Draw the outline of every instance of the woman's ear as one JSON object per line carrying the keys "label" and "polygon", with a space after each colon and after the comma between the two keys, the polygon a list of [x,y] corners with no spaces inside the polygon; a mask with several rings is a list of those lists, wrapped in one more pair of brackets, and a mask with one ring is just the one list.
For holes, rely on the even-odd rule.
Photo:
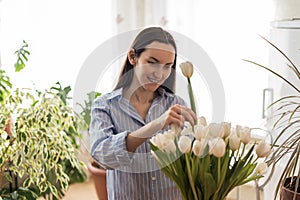
{"label": "woman's ear", "polygon": [[130,49],[130,50],[127,54],[128,59],[131,65],[135,65],[136,63],[136,57],[134,49]]}

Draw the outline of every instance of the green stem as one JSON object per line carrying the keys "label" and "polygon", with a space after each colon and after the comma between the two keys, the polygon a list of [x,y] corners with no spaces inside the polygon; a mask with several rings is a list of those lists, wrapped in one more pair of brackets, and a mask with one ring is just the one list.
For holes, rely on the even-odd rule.
{"label": "green stem", "polygon": [[217,183],[218,187],[220,187],[220,183],[221,173],[221,159],[219,156],[218,161],[218,185]]}
{"label": "green stem", "polygon": [[188,82],[188,90],[190,101],[191,108],[194,112],[196,115],[197,117],[196,108],[195,101],[192,87],[191,83],[190,78],[187,78]]}
{"label": "green stem", "polygon": [[217,189],[214,194],[212,198],[214,200],[218,200],[220,199],[219,196],[220,195],[219,192],[221,188],[220,182],[221,180],[220,181],[221,175],[221,158],[218,158],[218,161],[217,166],[218,164],[217,168],[218,166],[217,179]]}
{"label": "green stem", "polygon": [[188,176],[192,190],[193,194],[195,200],[198,200],[197,194],[196,192],[194,183],[191,171],[189,159],[188,155],[187,154],[189,153],[185,153],[185,158],[187,166]]}

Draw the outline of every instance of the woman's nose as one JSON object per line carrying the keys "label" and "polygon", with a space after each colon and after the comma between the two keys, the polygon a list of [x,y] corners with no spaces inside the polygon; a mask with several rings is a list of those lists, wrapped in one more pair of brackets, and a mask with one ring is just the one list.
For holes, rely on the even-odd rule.
{"label": "woman's nose", "polygon": [[162,67],[158,67],[153,73],[154,77],[157,79],[161,79],[163,76],[163,72]]}

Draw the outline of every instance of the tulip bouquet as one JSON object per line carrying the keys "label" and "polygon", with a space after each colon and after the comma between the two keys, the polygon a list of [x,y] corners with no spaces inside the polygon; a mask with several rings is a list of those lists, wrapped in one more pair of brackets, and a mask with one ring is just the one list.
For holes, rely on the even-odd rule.
{"label": "tulip bouquet", "polygon": [[[181,194],[183,200],[221,200],[225,199],[229,192],[237,186],[242,185],[250,181],[260,179],[267,170],[267,165],[264,161],[258,164],[261,159],[267,157],[271,152],[271,146],[263,141],[256,143],[251,139],[251,129],[248,127],[237,125],[233,128],[229,122],[213,123],[207,124],[205,117],[200,117],[194,125],[186,124],[185,128],[181,129],[173,124],[170,129],[162,133],[158,133],[150,139],[151,152],[163,172],[171,179],[175,182]],[[190,62],[186,66],[192,66]],[[192,73],[190,73],[188,78],[190,78]],[[193,93],[189,91],[190,96]]]}

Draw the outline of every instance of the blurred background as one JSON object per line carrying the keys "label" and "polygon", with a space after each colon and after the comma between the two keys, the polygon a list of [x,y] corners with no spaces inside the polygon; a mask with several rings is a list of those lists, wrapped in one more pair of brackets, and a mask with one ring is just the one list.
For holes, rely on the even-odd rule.
{"label": "blurred background", "polygon": [[[270,0],[261,1],[257,0],[247,1],[231,0],[227,1],[207,0],[172,1],[166,0],[114,0],[110,1],[98,0],[88,0],[84,1],[74,0],[2,0],[0,4],[0,35],[1,65],[11,76],[15,87],[35,87],[41,89],[49,87],[59,80],[64,85],[69,85],[73,88],[80,69],[82,65],[91,52],[104,42],[117,34],[153,25],[163,27],[168,30],[174,31],[186,36],[203,48],[214,63],[221,77],[226,97],[226,120],[241,124],[246,124],[250,126],[260,126],[263,122],[261,118],[262,90],[267,84],[267,76],[266,72],[255,67],[247,65],[242,59],[249,59],[268,64],[268,46],[259,35],[269,38],[270,23],[274,18],[274,2]],[[199,73],[200,78],[193,78],[196,98],[200,102],[198,106],[199,114],[205,116],[210,120],[212,108],[209,92]],[[22,44],[23,39],[29,44],[29,49],[31,53],[27,67],[20,73],[13,73],[13,66],[15,59],[14,51]],[[99,85],[94,89],[102,93],[110,91],[123,60],[123,56],[119,62],[113,63],[110,69],[115,68],[99,80]]]}
{"label": "blurred background", "polygon": [[[300,48],[299,20],[300,16],[300,2],[296,0],[223,0],[190,0],[186,1],[158,0],[84,0],[0,0],[0,68],[5,69],[11,78],[15,87],[44,89],[53,85],[58,81],[65,86],[70,85],[73,89],[76,84],[76,79],[83,64],[91,53],[102,44],[118,34],[150,26],[160,26],[168,30],[177,32],[189,38],[201,47],[207,54],[213,62],[221,78],[225,96],[225,121],[252,127],[266,128],[268,117],[262,117],[263,102],[268,103],[271,97],[262,92],[275,84],[266,71],[246,63],[243,59],[249,59],[265,65],[268,65],[274,61],[270,47],[260,36],[270,39],[284,49],[293,51]],[[193,77],[192,81],[195,92],[198,113],[207,117],[209,122],[212,115],[211,95],[201,73],[197,72]],[[105,93],[111,91],[124,58],[121,56],[108,66],[101,66],[105,72],[99,79],[94,89],[98,92]],[[14,73],[15,52],[21,45],[24,39],[29,45],[30,57],[26,68],[20,73]],[[180,95],[188,102],[186,90],[179,90],[182,85],[179,81],[177,87]],[[299,54],[291,56],[300,58]],[[293,49],[290,48],[290,44],[294,44]],[[185,61],[183,57],[178,61]],[[83,92],[82,98],[87,94]]]}

